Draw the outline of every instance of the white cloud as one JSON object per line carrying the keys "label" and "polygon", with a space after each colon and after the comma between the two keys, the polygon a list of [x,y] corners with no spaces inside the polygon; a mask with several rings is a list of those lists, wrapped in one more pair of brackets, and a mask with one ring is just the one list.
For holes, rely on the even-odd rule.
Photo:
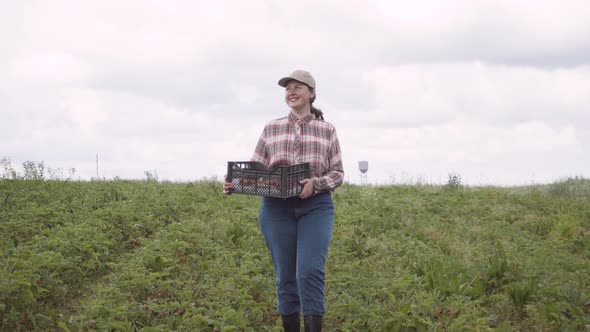
{"label": "white cloud", "polygon": [[542,5],[532,1],[524,1],[516,2],[508,0],[465,1],[455,0],[431,2],[418,1],[400,6],[398,2],[376,0],[372,1],[378,9],[376,19],[390,37],[391,41],[388,53],[390,60],[388,64],[426,62],[480,61],[490,63],[524,66],[575,66],[586,63],[590,52],[590,8],[584,0],[552,1],[544,1]]}
{"label": "white cloud", "polygon": [[50,83],[73,83],[77,81],[83,81],[89,78],[90,70],[88,66],[84,62],[69,54],[57,52],[51,52],[43,54],[36,54],[16,59],[10,66],[10,71],[14,79],[21,80],[39,81]]}
{"label": "white cloud", "polygon": [[488,150],[494,154],[515,153],[542,153],[548,155],[555,151],[572,149],[577,147],[579,143],[576,134],[576,130],[572,125],[556,128],[552,128],[549,124],[534,122],[529,123],[519,124],[507,130],[505,129],[496,132],[486,133],[491,135],[487,145]]}
{"label": "white cloud", "polygon": [[400,126],[443,122],[458,119],[472,119],[487,122],[503,122],[542,120],[589,112],[590,92],[590,67],[555,70],[482,65],[478,63],[462,63],[458,64],[427,64],[380,68],[364,75],[374,82],[375,100],[375,109],[371,110],[367,116],[373,120],[374,125],[387,125]]}
{"label": "white cloud", "polygon": [[259,88],[253,85],[249,84],[237,84],[233,83],[232,87],[236,96],[237,102],[240,104],[252,104],[260,100],[263,95]]}
{"label": "white cloud", "polygon": [[108,120],[109,115],[102,105],[102,99],[95,91],[87,89],[75,88],[67,88],[62,90],[63,98],[60,106],[64,111],[68,113],[70,117],[79,128],[86,131],[95,129],[98,124],[107,120]]}

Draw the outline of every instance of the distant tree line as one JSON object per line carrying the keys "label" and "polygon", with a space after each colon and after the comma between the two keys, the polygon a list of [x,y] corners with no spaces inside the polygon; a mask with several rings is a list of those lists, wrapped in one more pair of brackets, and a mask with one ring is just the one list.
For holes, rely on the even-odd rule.
{"label": "distant tree line", "polygon": [[0,179],[17,180],[17,179],[24,180],[59,180],[63,181],[72,180],[75,174],[76,170],[75,168],[61,169],[63,168],[52,168],[45,165],[44,161],[39,162],[35,161],[26,161],[22,163],[22,173],[14,167],[9,157],[2,157],[0,160]]}

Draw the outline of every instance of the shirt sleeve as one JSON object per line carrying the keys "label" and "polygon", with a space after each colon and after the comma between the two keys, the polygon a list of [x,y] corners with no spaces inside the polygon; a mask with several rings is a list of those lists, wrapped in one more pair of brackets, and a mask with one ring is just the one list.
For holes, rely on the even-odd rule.
{"label": "shirt sleeve", "polygon": [[267,161],[268,161],[267,155],[266,142],[266,126],[260,137],[251,160],[255,162],[259,162],[266,166],[268,165]]}
{"label": "shirt sleeve", "polygon": [[340,146],[335,129],[332,129],[330,140],[330,147],[328,156],[328,171],[323,176],[312,178],[312,180],[316,192],[332,191],[343,183],[344,173],[343,169],[342,156]]}

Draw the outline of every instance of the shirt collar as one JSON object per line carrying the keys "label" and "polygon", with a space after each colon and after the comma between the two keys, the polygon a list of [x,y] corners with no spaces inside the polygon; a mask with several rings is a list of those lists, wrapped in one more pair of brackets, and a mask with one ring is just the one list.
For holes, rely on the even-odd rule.
{"label": "shirt collar", "polygon": [[291,111],[288,116],[289,121],[292,122],[300,122],[301,124],[305,124],[309,123],[312,119],[315,119],[315,115],[314,114],[310,114],[302,118],[298,118],[294,113],[295,112]]}

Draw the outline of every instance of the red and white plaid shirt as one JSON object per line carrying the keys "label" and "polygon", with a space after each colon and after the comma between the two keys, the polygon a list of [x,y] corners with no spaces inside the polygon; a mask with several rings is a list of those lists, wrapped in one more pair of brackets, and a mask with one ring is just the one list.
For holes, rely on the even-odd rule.
{"label": "red and white plaid shirt", "polygon": [[318,119],[312,114],[300,119],[291,111],[288,116],[273,120],[266,124],[251,160],[262,163],[269,168],[274,168],[281,165],[291,165],[309,162],[311,178],[316,192],[332,191],[337,187],[342,184],[344,175],[340,147],[335,128],[332,124]]}

